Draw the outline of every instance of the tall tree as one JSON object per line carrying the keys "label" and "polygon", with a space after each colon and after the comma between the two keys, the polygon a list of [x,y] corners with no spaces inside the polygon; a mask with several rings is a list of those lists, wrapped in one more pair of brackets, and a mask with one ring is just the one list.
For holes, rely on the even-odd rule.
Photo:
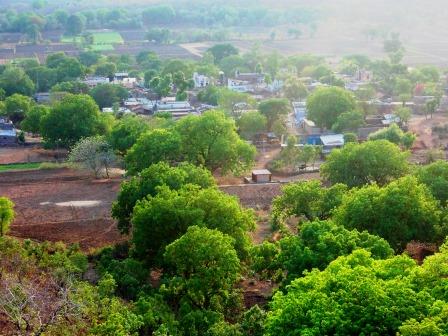
{"label": "tall tree", "polygon": [[405,175],[408,171],[409,166],[407,160],[408,156],[408,152],[402,152],[398,146],[386,140],[379,140],[375,141],[369,141],[362,144],[349,143],[343,149],[335,150],[329,155],[326,161],[321,167],[321,175],[328,181],[332,183],[344,183],[350,187],[354,187],[375,182],[380,185],[384,185],[395,179]]}
{"label": "tall tree", "polygon": [[153,164],[163,161],[171,163],[173,162],[180,161],[180,153],[182,144],[182,140],[178,133],[175,131],[167,129],[156,129],[142,134],[137,141],[128,151],[125,158],[126,166],[129,174],[134,175]]}
{"label": "tall tree", "polygon": [[329,129],[334,125],[337,120],[338,116],[345,112],[349,112],[355,110],[356,106],[356,102],[350,92],[338,87],[329,87],[327,88],[320,88],[315,91],[308,97],[307,102],[308,117],[316,123],[319,127],[324,128],[324,127]]}
{"label": "tall tree", "polygon": [[335,212],[334,217],[335,222],[350,229],[366,230],[387,240],[395,250],[401,251],[410,241],[415,240],[422,242],[434,242],[446,233],[447,226],[442,220],[442,214],[439,209],[439,205],[425,185],[419,184],[416,178],[407,176],[393,182],[382,188],[376,185],[367,186],[360,189],[355,189],[344,197],[341,204]]}
{"label": "tall tree", "polygon": [[266,100],[260,103],[259,108],[259,112],[267,118],[267,129],[271,132],[275,122],[279,120],[283,122],[287,115],[291,110],[288,100],[275,98],[273,99]]}
{"label": "tall tree", "polygon": [[104,121],[101,117],[99,109],[95,102],[91,97],[84,95],[73,95],[69,94],[63,98],[60,102],[56,103],[49,113],[42,119],[41,134],[47,146],[52,147],[59,147],[69,148],[75,144],[81,138],[99,134],[103,131],[105,126]]}
{"label": "tall tree", "polygon": [[189,116],[178,121],[175,126],[175,129],[179,134],[181,138],[181,152],[186,161],[196,164],[203,165],[213,171],[221,169],[222,173],[232,172],[239,173],[248,170],[253,164],[256,151],[254,147],[241,140],[236,131],[235,122],[218,111],[209,111],[200,116]]}

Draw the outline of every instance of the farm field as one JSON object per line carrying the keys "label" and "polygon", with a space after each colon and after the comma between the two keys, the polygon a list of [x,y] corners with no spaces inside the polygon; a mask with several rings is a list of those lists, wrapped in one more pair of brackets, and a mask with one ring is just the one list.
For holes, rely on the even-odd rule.
{"label": "farm field", "polygon": [[116,228],[115,223],[110,217],[110,209],[118,191],[121,179],[103,180],[94,180],[84,173],[67,169],[57,169],[55,170],[35,170],[31,172],[26,171],[6,172],[0,174],[0,189],[2,195],[8,197],[15,203],[16,219],[11,228],[11,235],[21,238],[28,238],[40,241],[62,241],[69,244],[78,242],[83,249],[94,248],[114,243],[122,239]]}
{"label": "farm field", "polygon": [[124,41],[121,35],[117,32],[93,32],[92,35],[94,44],[122,44],[125,42]]}

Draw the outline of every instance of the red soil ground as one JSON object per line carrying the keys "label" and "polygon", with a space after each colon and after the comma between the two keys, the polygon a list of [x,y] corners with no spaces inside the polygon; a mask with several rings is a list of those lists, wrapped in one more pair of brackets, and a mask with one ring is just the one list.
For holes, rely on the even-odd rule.
{"label": "red soil ground", "polygon": [[[69,244],[78,243],[85,249],[100,247],[109,244],[122,240],[110,215],[111,204],[115,200],[120,184],[120,179],[102,180],[95,180],[80,172],[66,169],[0,173],[0,195],[8,197],[15,203],[16,218],[11,228],[11,235],[22,238],[28,238],[40,241],[62,241]],[[91,201],[92,204],[77,204],[78,201]],[[63,202],[75,202],[68,205]]]}

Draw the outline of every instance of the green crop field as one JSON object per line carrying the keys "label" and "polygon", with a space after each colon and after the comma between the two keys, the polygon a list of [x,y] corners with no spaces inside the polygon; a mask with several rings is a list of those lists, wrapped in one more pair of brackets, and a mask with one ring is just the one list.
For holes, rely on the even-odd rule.
{"label": "green crop field", "polygon": [[82,41],[82,37],[80,36],[62,36],[61,38],[61,42],[64,43],[81,43]]}
{"label": "green crop field", "polygon": [[88,50],[97,51],[107,51],[114,50],[114,49],[113,45],[109,44],[93,44],[87,48]]}
{"label": "green crop field", "polygon": [[106,44],[106,45],[117,44],[123,44],[124,42],[123,38],[122,37],[119,33],[115,32],[94,32],[96,33],[92,33],[93,37],[94,44],[96,45],[101,44],[101,45]]}
{"label": "green crop field", "polygon": [[17,170],[24,170],[39,169],[42,163],[17,163],[19,164],[14,164],[0,165],[0,172],[4,171]]}

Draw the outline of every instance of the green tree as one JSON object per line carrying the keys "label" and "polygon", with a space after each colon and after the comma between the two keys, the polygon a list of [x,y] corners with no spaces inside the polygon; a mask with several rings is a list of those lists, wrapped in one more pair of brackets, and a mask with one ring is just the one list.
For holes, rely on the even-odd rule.
{"label": "green tree", "polygon": [[176,13],[171,5],[159,4],[161,5],[154,5],[142,12],[142,18],[144,23],[148,25],[159,24],[167,24],[172,23],[172,20],[176,17]]}
{"label": "green tree", "polygon": [[220,64],[221,61],[226,57],[239,54],[239,50],[237,48],[230,44],[217,44],[207,50],[209,52],[213,55],[215,62],[215,64]]}
{"label": "green tree", "polygon": [[426,312],[428,306],[434,301],[426,291],[420,291],[411,284],[407,275],[417,267],[414,261],[406,256],[399,256],[386,260],[374,260],[366,250],[355,250],[351,255],[339,258],[331,263],[324,271],[315,270],[309,273],[305,277],[294,280],[287,288],[286,294],[279,291],[273,296],[272,311],[268,314],[266,335],[354,335],[394,335],[404,321],[413,318],[417,318]]}
{"label": "green tree", "polygon": [[333,214],[335,222],[350,229],[366,230],[372,234],[376,234],[385,239],[398,251],[402,250],[408,242],[415,240],[423,242],[433,242],[446,232],[445,224],[441,220],[442,215],[438,203],[425,185],[419,183],[415,177],[407,176],[392,182],[382,188],[375,184],[354,190],[343,198],[342,203]]}
{"label": "green tree", "polygon": [[404,125],[408,125],[407,124],[410,119],[412,115],[411,109],[404,107],[399,107],[395,112],[396,116],[400,118],[400,122]]}
{"label": "green tree", "polygon": [[285,286],[295,279],[303,276],[305,271],[310,271],[314,269],[324,270],[331,262],[341,256],[350,255],[355,249],[363,249],[369,251],[374,259],[385,259],[394,256],[394,252],[385,239],[369,234],[367,231],[360,232],[356,230],[347,230],[343,226],[337,225],[330,221],[315,221],[303,223],[298,234],[292,236],[288,236],[280,240],[280,252],[277,258],[283,269],[287,272],[287,276],[281,285]]}
{"label": "green tree", "polygon": [[253,230],[255,225],[252,211],[243,209],[235,198],[224,193],[215,188],[202,189],[198,186],[188,185],[179,190],[171,190],[166,186],[159,189],[156,196],[149,196],[137,203],[133,210],[132,221],[133,228],[132,235],[132,240],[134,247],[134,254],[140,259],[159,264],[164,247],[180,237],[191,226],[195,225],[218,230],[233,237],[235,241],[234,246],[242,258],[247,257],[251,241],[246,231]]}
{"label": "green tree", "polygon": [[380,140],[382,139],[387,140],[397,145],[401,145],[407,149],[411,148],[416,138],[414,134],[409,132],[405,133],[394,123],[387,128],[379,130],[376,132],[369,135],[369,140]]}
{"label": "green tree", "polygon": [[298,78],[293,77],[287,79],[284,85],[283,90],[285,97],[289,99],[291,101],[300,101],[304,99],[308,96],[308,91],[306,87]]}
{"label": "green tree", "polygon": [[402,152],[398,146],[386,140],[378,140],[376,141],[369,141],[362,144],[348,143],[344,148],[332,151],[327,160],[321,167],[321,175],[328,181],[332,183],[343,183],[351,187],[360,186],[374,182],[383,185],[395,179],[405,175],[408,171],[408,152]]}
{"label": "green tree", "polygon": [[95,51],[84,51],[79,54],[79,59],[81,63],[82,64],[87,67],[91,67],[91,66],[96,64],[99,61],[101,54]]}
{"label": "green tree", "polygon": [[151,28],[146,34],[146,39],[150,41],[154,41],[159,44],[168,44],[170,39],[171,33],[171,31],[165,28]]}
{"label": "green tree", "polygon": [[104,131],[106,126],[105,121],[101,116],[98,107],[92,98],[86,95],[73,95],[69,94],[60,101],[56,103],[49,113],[42,119],[41,130],[41,134],[47,146],[52,147],[58,147],[69,148],[75,144],[81,138],[99,134]]}
{"label": "green tree", "polygon": [[5,197],[0,197],[0,237],[2,237],[9,231],[9,227],[10,225],[13,221],[15,216],[14,209],[14,204],[12,201]]}
{"label": "green tree", "polygon": [[167,129],[156,129],[142,134],[137,141],[128,151],[125,157],[126,167],[129,175],[134,175],[153,164],[161,161],[172,162],[180,161],[180,152],[182,143],[182,139],[176,131]]}
{"label": "green tree", "polygon": [[289,104],[288,100],[284,99],[276,99],[272,99],[266,100],[260,103],[258,108],[261,114],[267,118],[267,127],[270,132],[274,124],[277,120],[283,121],[287,115],[291,110],[290,104]]}
{"label": "green tree", "polygon": [[[223,312],[232,304],[230,292],[235,291],[234,286],[238,279],[240,271],[240,262],[237,254],[233,246],[234,242],[232,238],[217,230],[193,226],[188,228],[185,234],[166,247],[164,258],[167,268],[167,275],[170,279],[167,288],[172,295],[179,298],[182,304],[201,309],[210,309],[214,311]],[[196,246],[192,250],[191,246]]]}
{"label": "green tree", "polygon": [[87,84],[77,81],[69,81],[67,82],[61,82],[55,85],[51,88],[51,93],[61,92],[65,92],[73,94],[89,94],[90,90],[89,86]]}
{"label": "green tree", "polygon": [[153,78],[152,79],[149,83],[149,87],[161,98],[168,96],[171,91],[172,80],[172,76],[171,74],[167,74],[162,77],[157,76]]}
{"label": "green tree", "polygon": [[123,87],[119,85],[111,84],[102,84],[97,86],[90,91],[90,94],[100,108],[109,107],[113,106],[114,103],[120,103],[124,100],[128,98],[129,92]]}
{"label": "green tree", "polygon": [[107,178],[109,178],[109,170],[116,160],[116,158],[111,147],[105,139],[104,137],[98,136],[89,137],[83,138],[76,143],[71,149],[69,155],[68,160],[73,163],[79,164],[86,169],[91,170],[96,178],[100,177],[103,169]]}
{"label": "green tree", "polygon": [[33,102],[31,98],[18,94],[14,94],[11,96],[7,97],[4,103],[4,113],[13,123],[18,125],[25,117],[29,113],[33,106]]}
{"label": "green tree", "polygon": [[258,111],[248,111],[250,112],[243,113],[241,117],[237,121],[237,125],[240,133],[243,138],[250,140],[254,137],[255,134],[265,131],[267,127],[267,118]]}
{"label": "green tree", "polygon": [[339,115],[336,120],[332,127],[332,130],[337,133],[349,131],[357,131],[357,129],[365,125],[364,116],[360,111],[355,110],[353,111],[345,112]]}
{"label": "green tree", "polygon": [[25,72],[22,68],[14,67],[8,67],[0,74],[0,88],[4,90],[6,96],[10,96],[14,94],[19,94],[29,96],[33,94],[35,90],[35,86],[33,82]]}
{"label": "green tree", "polygon": [[25,119],[21,122],[20,126],[23,131],[29,132],[33,134],[39,134],[41,130],[41,123],[43,118],[50,112],[50,108],[42,105],[36,105],[31,108],[25,115]]}
{"label": "green tree", "polygon": [[141,134],[142,134],[150,128],[149,124],[145,122],[145,120],[140,117],[136,116],[125,116],[119,120],[115,123],[109,136],[109,141],[114,149],[123,155],[136,143]]}
{"label": "green tree", "polygon": [[165,162],[160,162],[145,169],[138,175],[122,183],[118,196],[112,207],[112,215],[118,222],[119,231],[124,234],[130,233],[130,221],[133,209],[138,200],[143,200],[147,195],[155,196],[157,193],[157,187],[166,186],[173,190],[177,190],[188,184],[192,184],[203,188],[207,188],[215,186],[215,182],[212,175],[207,169],[184,163],[172,168]]}
{"label": "green tree", "polygon": [[213,171],[220,169],[222,173],[230,172],[239,173],[248,170],[253,164],[256,151],[254,147],[241,140],[236,131],[235,122],[218,111],[209,111],[200,116],[189,116],[178,121],[175,126],[175,129],[179,134],[181,138],[181,152],[185,160],[194,164],[203,165]]}
{"label": "green tree", "polygon": [[55,69],[48,68],[44,66],[37,66],[26,70],[26,74],[33,80],[35,87],[36,92],[47,92],[50,88],[56,84],[58,75]]}
{"label": "green tree", "polygon": [[340,205],[342,201],[342,196],[347,192],[348,188],[342,184],[337,184],[329,188],[323,187],[321,181],[314,181],[298,182],[285,185],[282,189],[282,194],[274,199],[273,203],[272,216],[273,222],[278,224],[285,219],[292,216],[303,217],[308,220],[325,219],[329,217],[334,209]]}
{"label": "green tree", "polygon": [[97,65],[95,69],[95,73],[97,76],[101,76],[109,78],[113,78],[115,74],[117,71],[117,66],[115,63],[111,62],[105,62]]}
{"label": "green tree", "polygon": [[73,14],[68,17],[65,26],[65,31],[66,35],[71,36],[77,36],[81,34],[83,32],[84,28],[84,22],[83,18],[79,15],[77,14]]}
{"label": "green tree", "polygon": [[448,200],[448,162],[440,160],[426,166],[419,168],[415,174],[418,180],[429,188],[434,197],[439,200],[444,206]]}
{"label": "green tree", "polygon": [[343,113],[355,110],[356,106],[356,102],[350,92],[338,87],[329,87],[327,88],[320,88],[314,91],[307,99],[307,105],[308,117],[316,123],[319,127],[323,128],[325,127],[329,129],[336,123],[338,117]]}

